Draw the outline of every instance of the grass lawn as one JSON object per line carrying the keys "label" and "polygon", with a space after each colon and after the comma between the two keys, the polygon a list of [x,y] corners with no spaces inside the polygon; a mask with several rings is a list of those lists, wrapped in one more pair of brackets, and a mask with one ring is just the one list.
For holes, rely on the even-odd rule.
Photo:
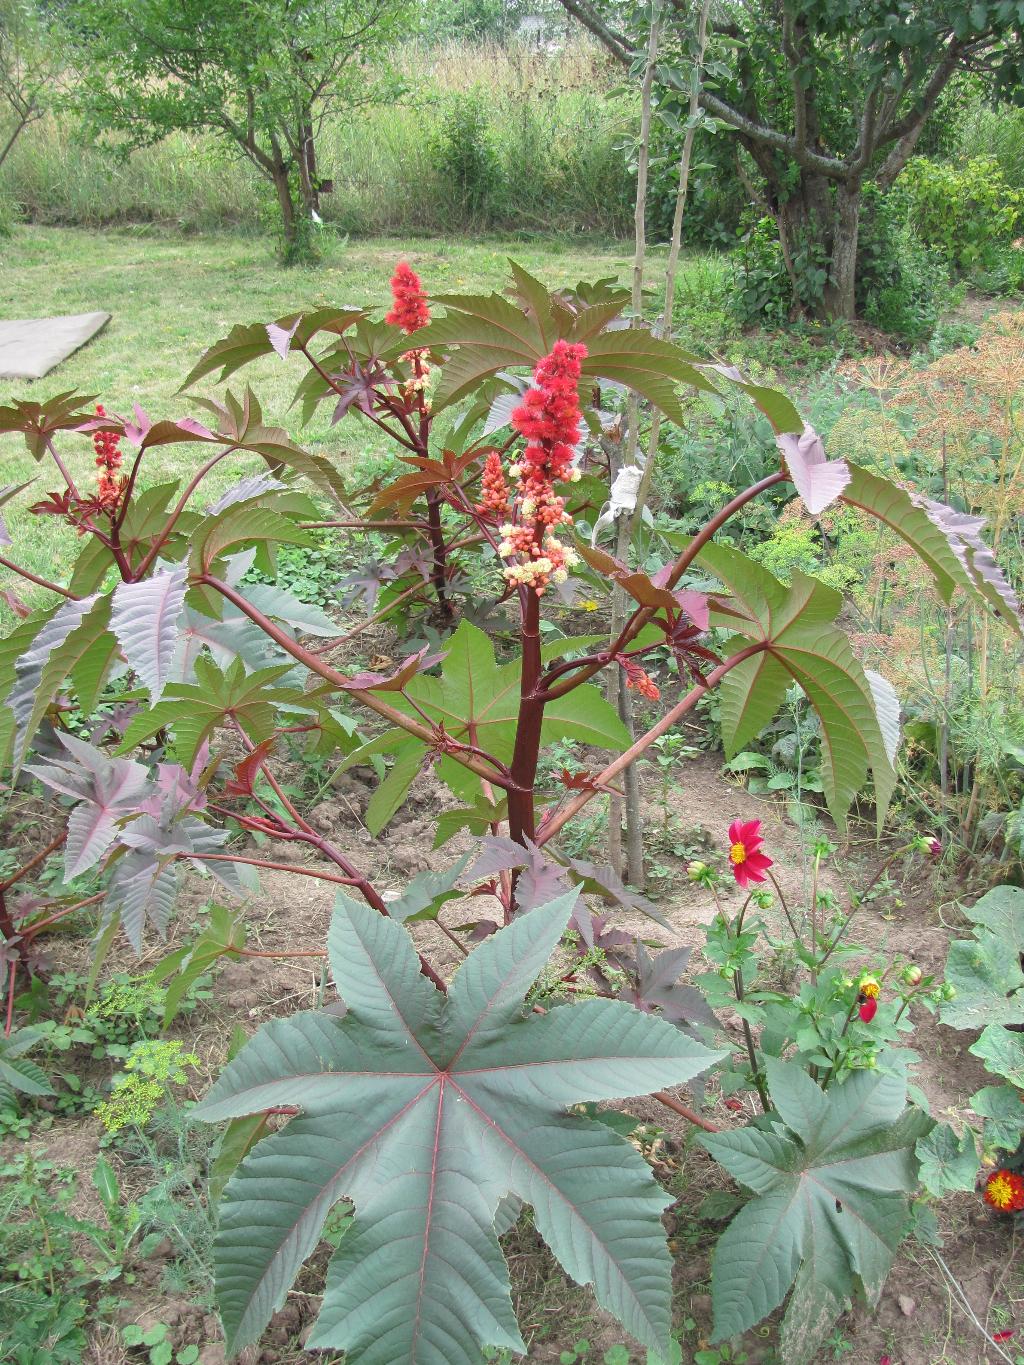
{"label": "grass lawn", "polygon": [[[285,270],[277,265],[268,240],[234,235],[183,238],[149,230],[104,231],[26,227],[4,244],[0,281],[0,318],[23,318],[106,309],[113,318],[101,335],[43,380],[0,387],[0,404],[14,397],[42,398],[71,389],[96,396],[111,412],[126,412],[137,402],[153,417],[180,417],[194,412],[189,396],[175,392],[204,349],[239,322],[268,321],[288,312],[330,304],[390,303],[388,282],[397,259],[407,256],[432,293],[488,291],[505,286],[510,255],[550,286],[613,275],[627,282],[631,268],[630,248],[622,243],[603,248],[590,242],[439,239],[366,239],[335,246],[319,268]],[[343,457],[382,448],[377,430],[350,422],[331,431],[328,407],[305,429],[287,407],[304,367],[269,357],[234,378],[235,387],[252,384],[269,423],[286,426],[298,441]],[[64,573],[78,543],[73,532],[52,518],[32,517],[23,510],[26,502],[55,486],[45,466],[38,484],[6,514],[20,563],[51,578]],[[144,482],[183,475],[201,460],[194,445],[153,451]],[[19,437],[0,437],[0,484],[18,481],[40,472]],[[59,448],[71,452],[71,470],[91,478],[92,444],[85,436],[66,439]],[[242,461],[222,465],[211,491],[234,481],[243,467]],[[651,281],[658,284],[664,253],[655,252],[651,264]],[[41,599],[19,588],[28,601]]]}

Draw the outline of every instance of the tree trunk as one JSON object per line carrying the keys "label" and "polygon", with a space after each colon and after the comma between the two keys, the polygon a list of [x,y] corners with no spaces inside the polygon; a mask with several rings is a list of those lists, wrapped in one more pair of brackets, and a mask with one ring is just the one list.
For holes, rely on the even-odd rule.
{"label": "tree trunk", "polygon": [[825,177],[803,173],[799,190],[777,201],[776,218],[783,257],[794,295],[794,313],[829,320],[855,318],[855,288],[861,188],[859,184],[833,186]]}
{"label": "tree trunk", "polygon": [[861,189],[859,185],[838,185],[835,196],[830,278],[826,286],[824,302],[826,316],[831,319],[852,319],[856,316],[855,293]]}
{"label": "tree trunk", "polygon": [[293,264],[298,259],[300,244],[299,221],[297,207],[292,195],[292,190],[288,169],[281,161],[273,165],[272,177],[278,201],[282,228],[282,257],[285,264]]}

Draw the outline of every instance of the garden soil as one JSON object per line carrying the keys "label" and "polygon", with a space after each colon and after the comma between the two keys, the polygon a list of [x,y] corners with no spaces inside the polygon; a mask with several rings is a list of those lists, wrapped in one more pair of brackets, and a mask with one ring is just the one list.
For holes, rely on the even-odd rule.
{"label": "garden soil", "polygon": [[[902,1249],[876,1311],[858,1307],[842,1318],[814,1365],[840,1360],[853,1365],[978,1365],[1003,1359],[961,1308],[936,1255],[915,1242]],[[636,1141],[676,1200],[664,1217],[675,1258],[676,1317],[685,1363],[707,1345],[711,1322],[710,1257],[720,1227],[701,1218],[700,1208],[709,1191],[730,1189],[729,1178],[694,1141],[691,1126],[647,1097],[619,1105],[644,1122]],[[429,773],[416,780],[409,801],[383,836],[374,840],[361,821],[373,783],[357,770],[338,778],[329,799],[314,807],[308,819],[362,867],[375,869],[378,886],[400,889],[419,871],[448,866],[471,845],[458,839],[431,853],[435,819],[454,799]],[[320,960],[252,958],[227,963],[216,975],[211,998],[174,1026],[202,1063],[190,1089],[198,1098],[223,1063],[227,1039],[238,1022],[250,1032],[270,1017],[313,1006],[318,998]],[[561,1272],[527,1219],[504,1239],[529,1360],[551,1365],[581,1337],[591,1342],[590,1363],[623,1339],[621,1328]],[[941,1258],[987,1332],[1017,1328],[1024,1341],[1024,1284],[1012,1222],[990,1212],[977,1195],[961,1194],[936,1207],[944,1242]],[[917,862],[895,870],[896,891],[869,903],[852,923],[852,940],[887,958],[916,961],[926,974],[941,975],[948,944],[963,929],[956,898],[971,899],[986,888],[944,886],[941,869]],[[733,818],[760,819],[787,898],[798,904],[808,895],[800,868],[800,837],[777,804],[752,796],[722,776],[717,759],[703,756],[686,765],[667,795],[672,826],[724,855],[726,827]],[[250,948],[321,948],[335,895],[328,884],[282,872],[263,872],[260,892],[245,906]],[[170,1242],[137,1268],[118,1322],[166,1323],[177,1346],[198,1345],[201,1365],[219,1365],[225,1356],[212,1307],[169,1291]],[[966,1115],[969,1096],[987,1081],[980,1062],[966,1051],[973,1037],[941,1025],[919,1008],[911,1044],[920,1058],[913,1074],[938,1118],[956,1123]],[[664,946],[699,945],[716,908],[707,893],[686,880],[684,860],[665,855],[658,906],[672,928],[667,932],[640,915],[615,914],[615,921]],[[282,1365],[305,1358],[301,1346],[316,1313],[327,1249],[321,1247],[258,1346],[242,1354],[244,1365]],[[61,1119],[29,1140],[51,1160],[79,1170],[79,1212],[100,1214],[90,1180],[102,1129],[94,1119]],[[846,885],[866,885],[882,859],[868,829],[861,827],[845,843],[825,884],[842,897]],[[47,946],[56,969],[88,972],[89,941],[54,935]],[[413,934],[444,974],[455,970],[459,954],[434,925],[416,925]],[[157,1176],[153,1169],[126,1162],[115,1145],[105,1148],[129,1197],[140,1197]],[[94,1365],[117,1365],[135,1358],[119,1344],[115,1326],[93,1328],[90,1349]],[[773,1361],[776,1321],[748,1333],[742,1344],[748,1365]],[[116,970],[146,971],[167,952],[167,945],[150,942],[140,963],[120,944],[107,965]],[[210,883],[195,876],[185,888],[176,924],[183,929],[211,893]],[[753,1116],[728,1110],[712,1085],[705,1099],[707,1116],[724,1128]],[[660,786],[651,785],[647,827],[663,821]],[[450,923],[473,918],[473,906],[464,901],[443,913]],[[277,845],[275,859],[300,862],[305,856],[295,845]],[[9,1159],[17,1142],[9,1136],[0,1145],[0,1160]],[[721,1020],[741,1045],[737,1018]]]}

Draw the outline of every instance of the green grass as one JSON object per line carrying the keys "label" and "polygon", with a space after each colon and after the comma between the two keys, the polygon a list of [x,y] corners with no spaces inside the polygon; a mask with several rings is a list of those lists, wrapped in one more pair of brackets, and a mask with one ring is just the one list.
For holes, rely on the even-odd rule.
{"label": "green grass", "polygon": [[[638,102],[634,91],[611,95],[622,75],[592,41],[582,40],[550,54],[530,46],[451,42],[428,46],[410,42],[393,55],[407,92],[402,98],[364,111],[329,112],[317,143],[318,169],[336,188],[322,200],[322,215],[342,230],[361,233],[469,230],[593,231],[630,236],[635,180],[621,145],[636,129]],[[271,187],[230,145],[205,134],[179,133],[121,160],[82,138],[72,117],[47,117],[24,133],[0,174],[0,201],[11,200],[34,223],[86,226],[148,221],[190,231],[221,229],[270,230],[273,220]],[[488,165],[486,185],[475,184],[467,197],[452,191],[451,169]],[[455,109],[472,110],[475,131],[469,143],[453,127],[450,116]]]}
{"label": "green grass", "polygon": [[[153,417],[179,417],[195,412],[189,396],[175,392],[203,350],[238,322],[267,321],[288,312],[330,303],[388,304],[388,281],[396,260],[406,255],[432,292],[488,291],[506,286],[509,255],[551,286],[611,275],[627,282],[632,262],[622,244],[602,248],[590,242],[439,239],[369,239],[331,246],[321,267],[287,271],[277,266],[270,241],[234,235],[182,238],[151,229],[91,231],[31,227],[18,230],[4,246],[0,277],[0,317],[13,318],[107,310],[114,316],[104,332],[42,381],[9,385],[0,398],[43,398],[72,388],[96,396],[112,412],[127,412],[137,402]],[[0,484],[38,475],[37,483],[6,515],[19,562],[51,579],[66,573],[80,543],[71,530],[53,518],[28,515],[25,504],[56,485],[46,464],[37,467],[18,436],[0,437]],[[358,455],[384,449],[375,431],[357,418],[331,429],[326,410],[305,429],[288,405],[303,368],[271,357],[245,369],[233,382],[236,388],[249,382],[261,400],[267,422],[285,426],[299,442],[329,453],[342,464]],[[145,484],[186,474],[200,463],[194,445],[156,449],[146,467]],[[92,478],[92,450],[88,436],[70,436],[61,443],[74,473],[87,482]],[[247,465],[226,461],[208,487],[211,493],[233,481]],[[651,284],[658,285],[664,254],[658,251],[651,261]],[[708,265],[699,257],[687,266],[700,282]],[[197,392],[217,392],[205,381]],[[28,601],[41,599],[20,588]]]}

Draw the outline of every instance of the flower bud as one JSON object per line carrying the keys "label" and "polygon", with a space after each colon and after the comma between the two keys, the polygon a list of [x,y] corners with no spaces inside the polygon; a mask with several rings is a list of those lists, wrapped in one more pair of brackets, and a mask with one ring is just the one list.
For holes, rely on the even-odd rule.
{"label": "flower bud", "polygon": [[907,964],[902,973],[902,978],[905,984],[911,987],[917,986],[923,978],[923,973],[921,968],[916,964]]}
{"label": "flower bud", "polygon": [[705,879],[710,870],[707,864],[698,860],[694,860],[688,863],[686,870],[689,880],[696,882],[700,882]]}

